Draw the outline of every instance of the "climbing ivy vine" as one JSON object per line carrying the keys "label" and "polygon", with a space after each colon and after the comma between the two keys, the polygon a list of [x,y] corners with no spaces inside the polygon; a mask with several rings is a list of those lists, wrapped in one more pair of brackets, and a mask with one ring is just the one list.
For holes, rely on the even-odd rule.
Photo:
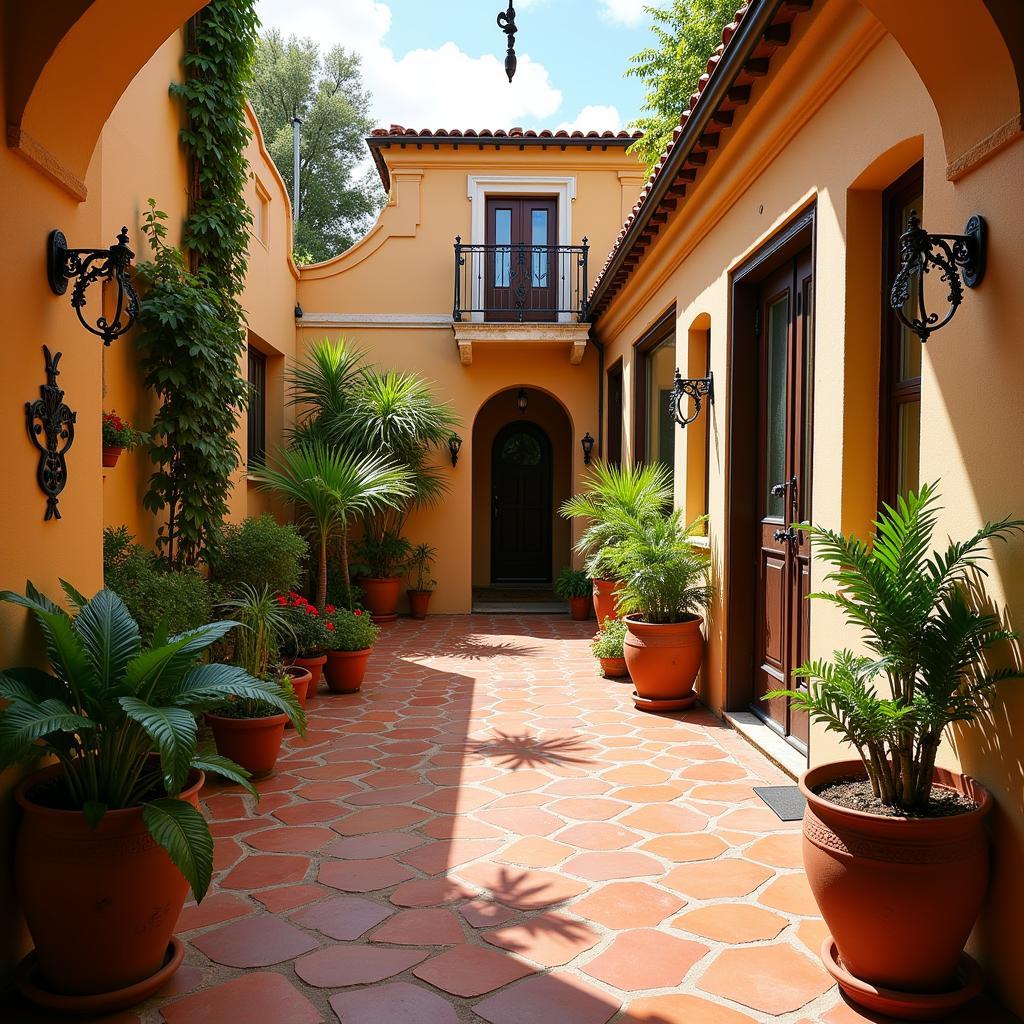
{"label": "climbing ivy vine", "polygon": [[183,252],[166,242],[166,216],[152,200],[143,225],[154,258],[138,268],[145,290],[140,316],[139,356],[146,386],[157,392],[161,404],[150,433],[149,456],[154,465],[143,505],[162,518],[156,546],[170,569],[198,563],[213,544],[228,507],[231,479],[239,463],[239,449],[234,436],[248,389],[238,370],[246,345],[245,314],[238,300],[244,286],[251,215],[243,197],[249,169],[243,152],[250,136],[244,106],[258,34],[255,0],[213,0],[188,23],[184,81],[170,87],[183,106],[186,121],[181,136],[189,156],[189,208],[183,231]]}

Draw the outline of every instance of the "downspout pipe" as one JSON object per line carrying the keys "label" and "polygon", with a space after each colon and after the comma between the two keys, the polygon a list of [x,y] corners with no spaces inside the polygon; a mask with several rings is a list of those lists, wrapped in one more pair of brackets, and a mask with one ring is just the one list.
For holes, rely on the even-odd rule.
{"label": "downspout pipe", "polygon": [[291,121],[293,128],[293,200],[292,205],[293,223],[297,225],[300,217],[300,204],[301,200],[300,181],[300,130],[302,122],[298,116],[293,116]]}

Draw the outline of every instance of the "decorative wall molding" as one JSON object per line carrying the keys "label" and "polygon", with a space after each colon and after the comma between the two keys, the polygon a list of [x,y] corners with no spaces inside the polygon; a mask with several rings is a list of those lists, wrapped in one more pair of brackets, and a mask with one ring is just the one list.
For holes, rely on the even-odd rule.
{"label": "decorative wall molding", "polygon": [[461,362],[465,365],[473,364],[473,344],[493,344],[521,346],[525,348],[533,346],[568,346],[570,364],[579,365],[584,358],[589,338],[589,323],[526,322],[522,323],[485,323],[459,322],[452,324]]}
{"label": "decorative wall molding", "polygon": [[451,329],[453,322],[451,314],[415,313],[350,313],[304,312],[303,316],[295,321],[297,327],[337,329],[350,328],[382,328]]}

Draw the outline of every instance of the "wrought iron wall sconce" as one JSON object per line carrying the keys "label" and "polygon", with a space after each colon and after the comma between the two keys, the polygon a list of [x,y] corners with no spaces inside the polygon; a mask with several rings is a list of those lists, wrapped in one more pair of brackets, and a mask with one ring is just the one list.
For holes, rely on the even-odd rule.
{"label": "wrought iron wall sconce", "polygon": [[520,388],[517,394],[516,403],[518,409],[521,414],[525,414],[528,406],[528,393],[526,388]]}
{"label": "wrought iron wall sconce", "polygon": [[581,445],[583,453],[583,459],[584,465],[590,465],[592,460],[592,454],[595,443],[595,438],[587,431],[581,440]]}
{"label": "wrought iron wall sconce", "polygon": [[448,439],[447,444],[449,449],[452,467],[454,467],[458,464],[459,454],[463,440],[457,433],[453,432]]}
{"label": "wrought iron wall sconce", "polygon": [[[890,304],[900,322],[920,338],[922,343],[927,342],[930,335],[951,321],[964,297],[963,286],[975,288],[982,282],[986,267],[987,226],[981,215],[974,215],[968,221],[963,234],[957,235],[928,234],[921,226],[915,211],[911,211],[907,229],[900,237],[900,266],[890,290]],[[947,299],[948,307],[942,316],[928,310],[925,293],[925,278],[933,269],[939,271],[939,280],[948,283]],[[911,307],[911,315],[906,312],[908,303]]]}
{"label": "wrought iron wall sconce", "polygon": [[59,375],[58,365],[63,353],[57,352],[53,357],[47,347],[43,346],[47,382],[40,387],[40,398],[26,403],[26,424],[29,437],[39,454],[37,469],[37,481],[47,500],[44,521],[62,518],[58,506],[58,497],[67,483],[66,453],[72,445],[75,437],[76,414],[64,402],[64,392],[58,385],[56,379]]}
{"label": "wrought iron wall sconce", "polygon": [[[697,419],[702,409],[702,398],[706,397],[710,405],[714,405],[714,389],[713,374],[709,369],[707,378],[682,378],[677,368],[673,388],[669,400],[671,414],[678,425],[683,428]],[[692,399],[694,407],[691,415],[687,416],[682,411],[687,398]]]}
{"label": "wrought iron wall sconce", "polygon": [[515,52],[515,39],[517,28],[515,21],[516,13],[513,4],[510,0],[507,11],[498,12],[497,23],[499,27],[507,36],[507,51],[504,64],[509,83],[511,83],[517,67],[517,60]]}
{"label": "wrought iron wall sconce", "polygon": [[[127,226],[118,234],[116,243],[105,249],[69,248],[64,233],[58,230],[50,231],[47,242],[47,269],[49,284],[55,294],[62,295],[66,292],[69,280],[74,280],[71,303],[83,327],[108,345],[131,328],[138,314],[139,302],[127,272],[135,255],[128,245]],[[98,280],[116,284],[117,294],[112,318],[108,319],[103,312],[101,298],[99,315],[92,321],[84,315],[87,289]]]}

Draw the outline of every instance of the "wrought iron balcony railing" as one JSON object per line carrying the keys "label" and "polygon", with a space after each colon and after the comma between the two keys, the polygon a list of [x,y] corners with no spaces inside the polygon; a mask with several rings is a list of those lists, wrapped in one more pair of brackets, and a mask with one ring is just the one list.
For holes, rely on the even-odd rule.
{"label": "wrought iron balcony railing", "polygon": [[467,318],[498,322],[586,321],[587,315],[589,241],[584,237],[581,245],[484,245],[464,244],[457,235],[454,246],[455,264],[453,319],[457,322]]}

